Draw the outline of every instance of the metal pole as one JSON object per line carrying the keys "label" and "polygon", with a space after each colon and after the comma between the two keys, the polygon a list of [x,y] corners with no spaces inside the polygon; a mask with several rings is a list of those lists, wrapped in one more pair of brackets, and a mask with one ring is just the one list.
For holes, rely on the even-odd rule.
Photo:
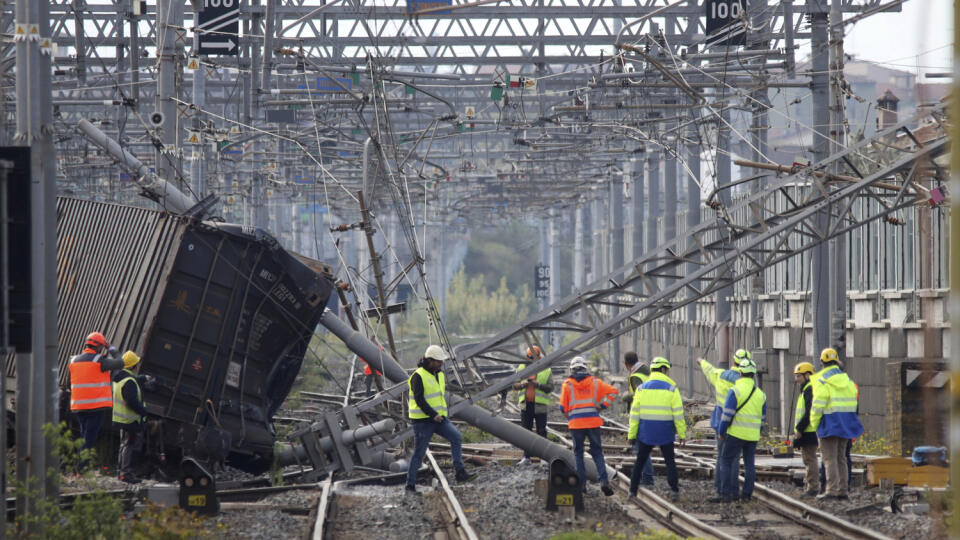
{"label": "metal pole", "polygon": [[440,277],[438,284],[438,291],[440,298],[440,316],[442,320],[446,320],[447,284],[447,277],[448,269],[447,262],[449,258],[447,254],[446,206],[446,193],[441,189],[440,198],[439,196],[441,208],[438,216],[440,231],[440,256],[438,257]]}
{"label": "metal pole", "polygon": [[[16,351],[11,351],[9,333],[10,328],[9,311],[9,270],[10,272],[8,202],[7,198],[9,173],[15,165],[11,162],[3,160],[0,163],[0,296],[0,309],[2,313],[0,320],[0,360],[4,369],[0,376],[0,396],[6,396],[6,357]],[[7,457],[0,461],[0,491],[7,493]],[[0,516],[0,539],[6,538],[7,513],[3,512]],[[7,449],[7,442],[6,416],[0,433],[0,448]]]}
{"label": "metal pole", "polygon": [[[814,162],[824,161],[829,154],[829,141],[827,136],[830,121],[829,112],[829,55],[827,33],[827,13],[822,0],[808,0],[812,32],[812,101],[814,123],[813,144]],[[813,351],[806,352],[817,359],[822,349],[831,346],[830,337],[830,308],[829,279],[831,275],[828,243],[821,243],[812,249],[811,282],[813,329]],[[823,232],[829,224],[828,209],[818,213],[815,227]]]}
{"label": "metal pole", "polygon": [[[377,306],[380,311],[379,318],[385,329],[391,353],[394,357],[398,356],[389,317],[387,314],[387,303],[382,272],[380,265],[380,258],[375,249],[373,235],[373,228],[369,211],[365,203],[364,195],[362,191],[358,191],[358,197],[361,213],[361,220],[363,231],[365,237],[375,281],[377,287],[378,299]],[[441,256],[441,260],[445,259]]]}
{"label": "metal pole", "polygon": [[[448,404],[452,416],[467,422],[534,455],[549,461],[558,458],[564,459],[569,465],[574,466],[573,453],[557,444],[498,416],[485,409],[473,405],[469,402],[451,394],[448,398]],[[410,377],[394,358],[379,349],[377,345],[353,330],[327,309],[319,323],[339,338],[350,350],[379,368],[387,379],[395,383],[401,383]],[[589,455],[585,460],[587,476],[591,480],[596,480],[596,467]],[[404,390],[406,386],[399,386],[396,390]]]}
{"label": "metal pole", "polygon": [[[202,129],[203,125],[201,114],[195,114],[193,120],[193,128],[197,137],[199,137],[200,144],[192,145],[190,151],[197,150],[198,154],[191,161],[191,180],[192,190],[198,199],[202,199],[207,191],[205,175],[205,161],[206,147],[203,143]],[[198,64],[197,69],[193,70],[193,104],[202,109],[205,105],[205,68],[202,64]],[[202,4],[198,2],[195,9],[195,26],[199,28],[199,17]],[[194,50],[200,50],[200,32],[194,32]]]}
{"label": "metal pole", "polygon": [[591,216],[591,277],[590,282],[595,282],[603,276],[602,269],[601,224],[602,202],[599,197],[592,201]]}
{"label": "metal pole", "polygon": [[[698,143],[699,135],[697,128],[693,125],[688,133],[688,142],[686,146],[686,159],[689,170],[687,174],[687,212],[686,221],[687,229],[691,230],[700,224],[700,207],[701,193],[699,183],[701,165],[700,158],[700,147]],[[688,327],[687,346],[687,395],[693,397],[694,375],[697,370],[693,346],[697,329],[696,324],[696,302],[688,304],[686,311],[686,315]],[[689,263],[686,270],[691,274],[696,271],[696,263]]]}
{"label": "metal pole", "polygon": [[[830,136],[832,140],[830,154],[840,151],[845,145],[844,96],[842,90],[844,60],[843,55],[843,26],[837,23],[842,22],[842,7],[841,0],[832,0],[830,19],[830,105]],[[829,245],[830,269],[830,302],[829,309],[831,316],[829,337],[831,345],[836,348],[841,360],[845,355],[845,331],[847,298],[846,289],[848,258],[846,250],[846,235],[841,235],[832,240]],[[832,172],[837,174],[841,173],[839,162],[832,166]]]}
{"label": "metal pole", "polygon": [[[42,512],[43,506],[58,495],[59,475],[47,475],[48,470],[59,470],[58,460],[53,456],[50,440],[44,437],[42,425],[58,423],[56,382],[58,370],[57,354],[56,221],[56,155],[52,137],[54,131],[51,98],[51,58],[41,53],[37,39],[16,41],[17,144],[30,146],[31,155],[30,178],[31,247],[29,254],[32,275],[31,292],[31,350],[17,354],[17,455],[16,468],[18,481],[35,489],[37,498],[18,497],[17,510],[19,514]],[[26,26],[37,25],[41,36],[50,36],[49,0],[16,0],[16,22]],[[28,533],[43,536],[42,531],[33,529],[28,524]]]}
{"label": "metal pole", "polygon": [[156,170],[159,177],[169,182],[174,182],[177,177],[177,162],[176,153],[179,149],[179,133],[176,103],[172,99],[177,96],[176,84],[178,61],[176,53],[176,27],[183,17],[184,2],[176,0],[157,0],[157,34],[160,38],[158,49],[159,60],[158,64],[157,93],[155,100],[155,110],[163,113],[163,121],[159,128],[163,149],[155,150]]}
{"label": "metal pole", "polygon": [[[251,220],[254,227],[263,229],[267,227],[267,215],[265,205],[265,182],[263,173],[259,170],[252,176],[251,191]],[[259,104],[261,92],[257,75],[260,74],[262,63],[261,48],[251,44],[250,51],[251,70],[244,75],[248,80],[252,95],[251,99],[253,108],[259,113]],[[258,36],[261,31],[261,23],[263,18],[262,11],[255,9],[251,16],[251,22],[252,32]],[[254,152],[258,161],[262,163],[266,160],[264,152],[265,148],[261,137],[258,137],[254,143]],[[247,124],[252,124],[256,121],[253,109],[246,109]],[[255,8],[260,8],[260,0],[253,0],[250,5]]]}
{"label": "metal pole", "polygon": [[130,29],[129,50],[131,76],[130,95],[135,111],[139,109],[139,61],[140,57],[138,23],[140,18],[134,12],[132,8],[128,11]]}
{"label": "metal pole", "polygon": [[[952,486],[952,508],[960,508],[960,462],[960,324],[950,324],[950,338],[951,400],[949,437],[950,441],[950,482]],[[950,250],[950,284],[949,313],[951,321],[960,321],[960,196],[952,196],[951,201],[950,228],[949,234]],[[960,57],[960,0],[954,0],[954,39],[953,43],[954,59],[953,67],[951,116],[955,118],[960,109],[960,65],[957,61]],[[951,149],[950,176],[949,192],[960,195],[960,151],[955,144]],[[960,519],[951,519],[949,535],[952,540],[960,540]],[[952,141],[960,141],[960,122],[953,122],[950,128]]]}
{"label": "metal pole", "polygon": [[135,182],[154,197],[163,209],[183,214],[197,203],[194,198],[182,192],[172,184],[161,179],[151,172],[148,167],[93,125],[86,120],[82,120],[77,124],[80,131],[89,139],[115,157],[124,166],[136,172]]}
{"label": "metal pole", "polygon": [[[762,85],[751,93],[752,101],[751,135],[752,153],[755,162],[765,162],[767,153],[768,111],[771,107],[766,86]],[[760,316],[758,296],[764,293],[764,274],[758,274],[752,278],[749,284],[749,328],[747,333],[748,347],[752,350],[758,349],[761,345],[760,334]],[[760,31],[749,32],[750,48],[754,50],[767,50],[769,46],[769,28],[763,23],[770,12],[767,0],[755,0],[750,5],[752,25]],[[762,67],[760,72],[765,83],[767,79],[766,72]],[[766,186],[766,179],[762,178],[759,184],[761,188]],[[764,61],[760,60],[761,67]]]}
{"label": "metal pole", "polygon": [[[624,235],[623,212],[623,178],[622,173],[615,173],[611,175],[610,186],[611,254],[611,269],[621,268],[624,264]],[[620,356],[620,339],[616,338],[611,341],[611,356],[608,360],[608,369],[613,373],[621,372],[622,364],[619,360]],[[613,317],[618,314],[619,309],[613,306]],[[623,277],[619,275],[613,278],[619,282]]]}
{"label": "metal pole", "polygon": [[573,272],[573,291],[578,291],[582,289],[584,285],[584,244],[583,240],[584,228],[584,209],[582,200],[577,202],[574,214],[574,252],[572,274]]}
{"label": "metal pole", "polygon": [[[730,329],[732,313],[730,299],[734,293],[734,286],[727,286],[718,291],[716,301],[716,320],[720,334],[717,340],[717,365],[722,366],[729,366],[729,360],[731,356]],[[730,120],[729,109],[725,107],[720,112],[721,121],[718,127],[717,157],[716,162],[717,186],[721,187],[729,184],[731,180],[730,135],[729,124]],[[720,192],[720,200],[725,207],[729,207],[731,203],[731,194],[729,188]]]}
{"label": "metal pole", "polygon": [[[631,158],[630,165],[632,188],[632,208],[631,217],[633,225],[632,237],[633,247],[633,259],[638,259],[644,252],[644,234],[643,236],[644,206],[645,195],[644,190],[644,161]],[[639,343],[643,328],[637,328],[634,332],[634,349],[639,351]],[[634,292],[642,292],[642,285],[638,285]]]}
{"label": "metal pole", "polygon": [[[550,277],[549,286],[549,305],[552,305],[559,301],[560,297],[559,276],[559,262],[560,258],[559,247],[559,232],[558,228],[559,216],[557,209],[550,209],[550,214],[548,232]],[[553,342],[561,336],[556,332],[551,332],[548,339],[552,347],[557,347],[558,343]]]}
{"label": "metal pole", "polygon": [[272,65],[273,42],[274,40],[276,12],[276,0],[267,0],[265,14],[265,25],[264,36],[263,57],[261,73],[260,88],[259,96],[269,91],[272,83],[270,77]]}
{"label": "metal pole", "polygon": [[72,5],[74,21],[74,44],[76,57],[75,64],[75,71],[77,78],[77,88],[83,88],[86,86],[86,57],[84,44],[85,40],[85,27],[82,12],[86,9],[85,0],[73,0]]}
{"label": "metal pole", "polygon": [[[660,196],[660,178],[659,155],[655,153],[650,153],[648,159],[648,166],[646,178],[647,190],[648,190],[647,205],[648,210],[647,214],[646,239],[645,245],[647,253],[653,250],[660,244],[659,240],[657,218],[661,215]],[[655,356],[653,344],[655,337],[651,327],[648,327],[647,336],[646,355],[648,362]],[[652,279],[653,283],[659,286],[659,279]]]}
{"label": "metal pole", "polygon": [[[678,185],[676,156],[673,152],[663,151],[664,161],[664,240],[669,241],[676,237]],[[662,320],[663,328],[664,356],[670,357],[671,327],[670,315]],[[668,127],[675,127],[675,123],[671,123]]]}

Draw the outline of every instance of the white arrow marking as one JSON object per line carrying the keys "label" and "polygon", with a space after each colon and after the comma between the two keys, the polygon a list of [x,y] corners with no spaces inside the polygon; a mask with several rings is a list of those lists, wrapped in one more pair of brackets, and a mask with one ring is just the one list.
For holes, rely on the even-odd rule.
{"label": "white arrow marking", "polygon": [[225,49],[230,51],[236,48],[236,44],[232,41],[225,42],[216,42],[212,43],[208,42],[201,43],[201,48],[206,49]]}

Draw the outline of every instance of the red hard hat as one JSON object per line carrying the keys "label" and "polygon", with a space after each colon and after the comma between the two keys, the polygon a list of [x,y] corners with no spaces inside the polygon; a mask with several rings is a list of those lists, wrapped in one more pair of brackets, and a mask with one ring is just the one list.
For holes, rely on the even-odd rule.
{"label": "red hard hat", "polygon": [[93,332],[87,336],[85,343],[86,346],[93,347],[107,347],[108,343],[106,339],[102,333],[98,332]]}

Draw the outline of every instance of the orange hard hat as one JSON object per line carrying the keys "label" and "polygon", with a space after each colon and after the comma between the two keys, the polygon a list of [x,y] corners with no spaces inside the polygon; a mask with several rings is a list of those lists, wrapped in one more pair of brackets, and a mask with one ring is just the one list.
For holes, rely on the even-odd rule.
{"label": "orange hard hat", "polygon": [[542,357],[542,352],[538,346],[534,345],[526,349],[526,355],[528,359],[533,359]]}
{"label": "orange hard hat", "polygon": [[85,345],[91,347],[107,347],[108,343],[106,339],[102,333],[98,332],[93,332],[87,336],[85,341]]}

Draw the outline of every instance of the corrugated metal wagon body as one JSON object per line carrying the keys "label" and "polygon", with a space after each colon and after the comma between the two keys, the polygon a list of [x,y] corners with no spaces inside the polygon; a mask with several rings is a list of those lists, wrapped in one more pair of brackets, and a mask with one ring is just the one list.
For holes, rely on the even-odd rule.
{"label": "corrugated metal wagon body", "polygon": [[157,377],[158,388],[144,394],[148,410],[164,420],[163,437],[171,451],[182,449],[184,453],[210,461],[228,457],[240,467],[259,470],[269,465],[275,438],[270,418],[287,395],[300,368],[306,348],[332,290],[331,282],[296,259],[265,233],[222,223],[201,222],[150,210],[71,199],[58,200],[58,277],[61,384],[67,386],[66,361],[78,351],[86,333],[99,329],[120,349],[133,349],[143,356],[141,372]]}

